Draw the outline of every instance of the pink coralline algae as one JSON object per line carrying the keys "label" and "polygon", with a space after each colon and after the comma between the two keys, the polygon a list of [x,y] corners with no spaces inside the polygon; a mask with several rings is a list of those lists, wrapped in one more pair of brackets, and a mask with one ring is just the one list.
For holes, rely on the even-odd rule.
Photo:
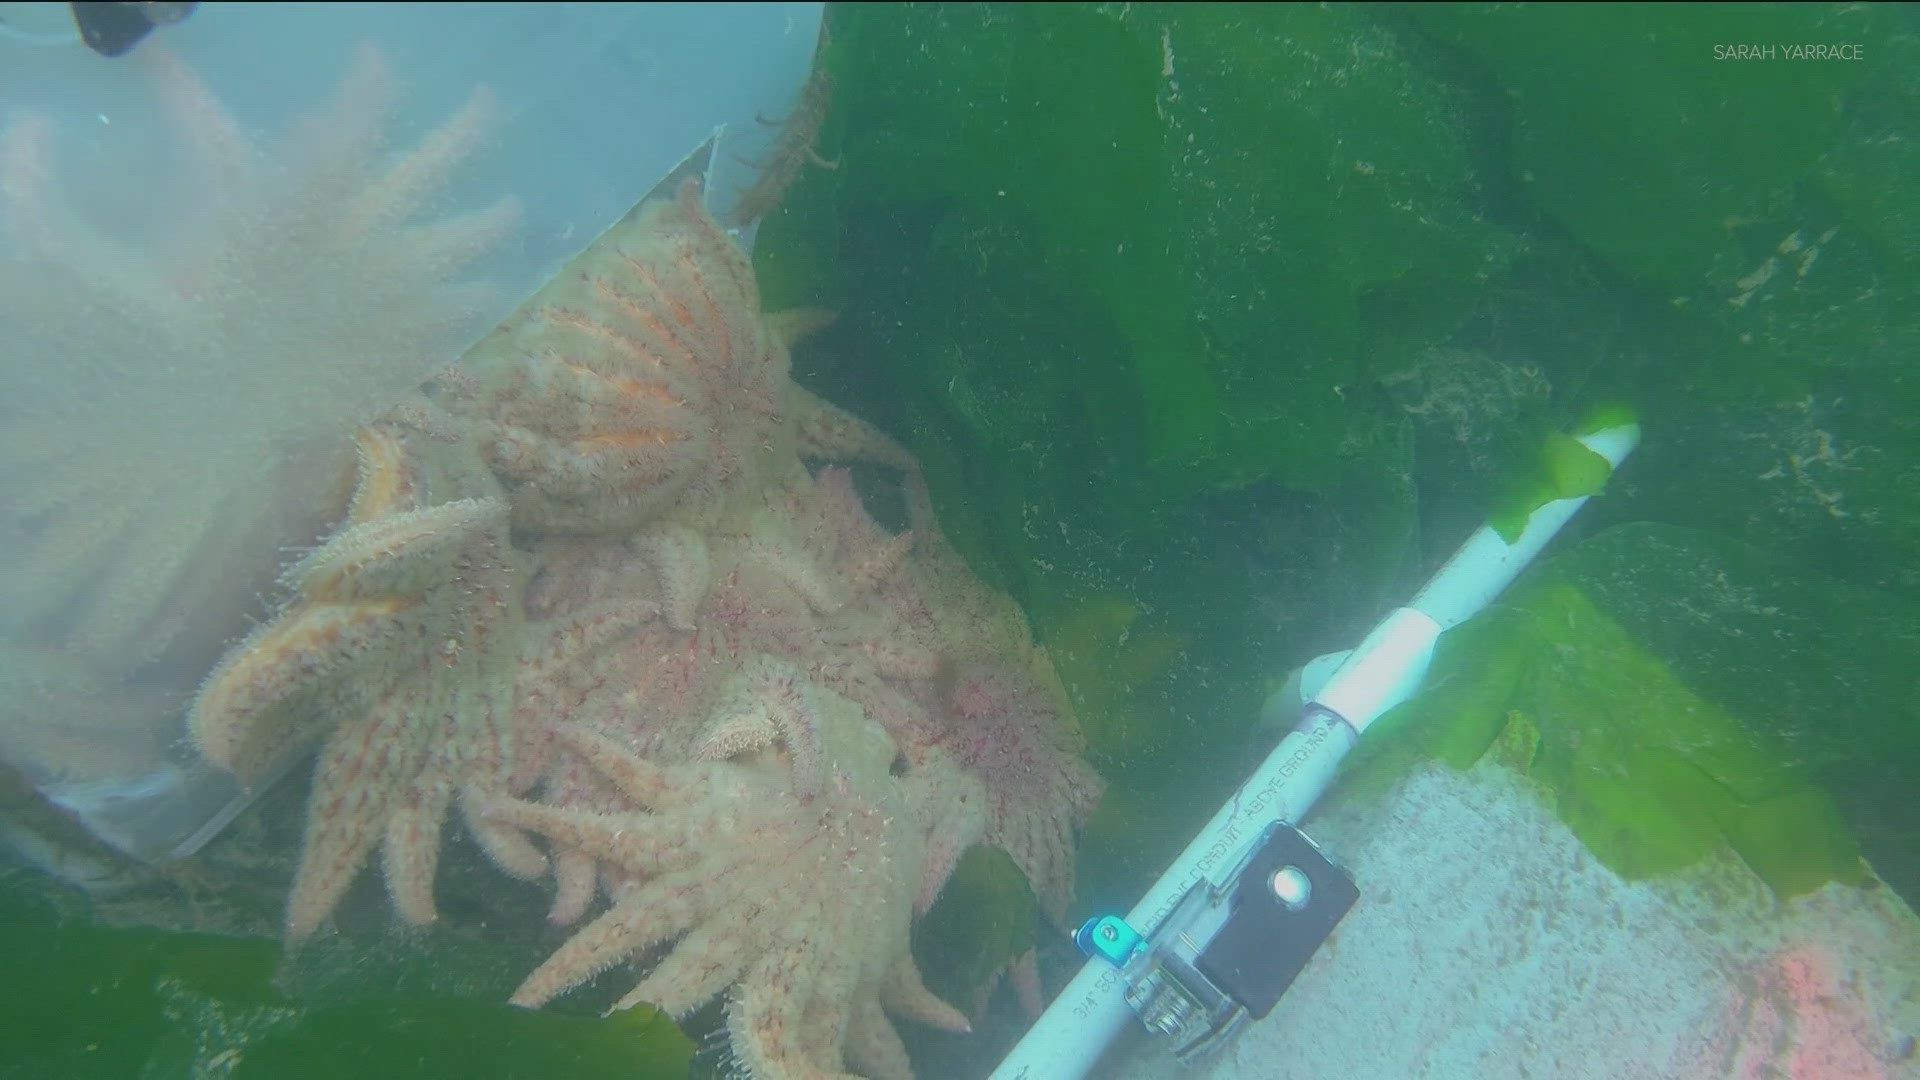
{"label": "pink coralline algae", "polygon": [[1885,1041],[1861,994],[1838,972],[1832,959],[1819,949],[1801,943],[1782,950],[1757,967],[1730,996],[1722,1010],[1676,1055],[1675,1076],[1737,1080],[1885,1080],[1889,1075],[1883,1049]]}
{"label": "pink coralline algae", "polygon": [[[911,1076],[893,1017],[964,1031],[962,1014],[924,989],[909,947],[910,933],[967,847],[980,841],[1008,851],[1056,919],[1072,895],[1073,836],[1100,796],[1052,669],[1015,604],[981,584],[944,539],[914,458],[872,426],[800,389],[788,376],[789,338],[820,323],[815,313],[762,316],[749,264],[688,187],[618,225],[419,399],[364,432],[360,488],[338,533],[288,576],[295,596],[280,616],[231,652],[204,686],[192,720],[203,753],[248,778],[313,741],[324,742],[287,929],[296,939],[317,929],[376,850],[399,915],[413,924],[434,919],[433,878],[443,821],[453,805],[503,870],[556,883],[550,919],[568,925],[606,904],[524,982],[514,1000],[535,1007],[612,967],[637,964],[638,984],[622,1003],[651,1002],[679,1016],[725,994],[734,1060],[754,1077]],[[905,528],[889,529],[870,515],[862,486],[892,486]]]}

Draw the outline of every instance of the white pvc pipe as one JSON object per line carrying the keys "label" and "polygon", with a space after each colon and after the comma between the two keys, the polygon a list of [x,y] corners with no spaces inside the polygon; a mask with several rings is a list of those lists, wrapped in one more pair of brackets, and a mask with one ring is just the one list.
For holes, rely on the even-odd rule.
{"label": "white pvc pipe", "polygon": [[[1552,501],[1534,510],[1516,541],[1509,545],[1491,526],[1481,526],[1408,605],[1430,615],[1444,632],[1470,617],[1497,597],[1587,500],[1581,497]],[[1640,433],[1636,424],[1625,424],[1578,437],[1578,441],[1617,468],[1638,443]]]}
{"label": "white pvc pipe", "polygon": [[[1271,820],[1298,820],[1327,787],[1356,736],[1346,724],[1325,714],[1288,734],[1127,915],[1128,924],[1140,929],[1157,925],[1194,883],[1234,865]],[[1125,1000],[1122,972],[1105,961],[1088,961],[992,1074],[993,1080],[1070,1080],[1084,1075],[1133,1014]]]}
{"label": "white pvc pipe", "polygon": [[[1391,613],[1344,660],[1316,694],[1310,686],[1304,692],[1339,718],[1314,708],[1276,747],[1126,915],[1129,925],[1149,934],[1195,882],[1237,864],[1264,827],[1275,819],[1297,823],[1330,784],[1340,762],[1368,724],[1418,689],[1439,634],[1470,617],[1499,595],[1587,499],[1580,497],[1553,501],[1535,510],[1515,543],[1509,545],[1490,527],[1479,528],[1408,605]],[[1122,973],[1108,962],[1089,960],[992,1074],[993,1080],[1076,1080],[1086,1074],[1133,1014],[1125,1001]],[[1639,441],[1638,425],[1628,424],[1583,436],[1578,440],[1617,468]]]}

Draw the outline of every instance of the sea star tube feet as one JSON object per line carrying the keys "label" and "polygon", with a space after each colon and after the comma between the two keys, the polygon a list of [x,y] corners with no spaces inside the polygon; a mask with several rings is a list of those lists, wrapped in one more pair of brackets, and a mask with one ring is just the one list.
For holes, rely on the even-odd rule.
{"label": "sea star tube feet", "polygon": [[822,761],[832,763],[832,778],[811,792],[796,784],[788,758],[760,750],[732,760],[663,766],[628,753],[606,737],[572,728],[558,729],[557,738],[606,776],[639,810],[625,813],[569,812],[515,800],[498,800],[488,812],[500,820],[585,850],[624,874],[612,905],[530,975],[513,1000],[535,1006],[612,965],[670,940],[675,944],[617,1008],[647,1001],[680,1016],[730,988],[729,1029],[734,1052],[756,1077],[842,1076],[850,1063],[873,1077],[909,1076],[905,1053],[882,1008],[955,1030],[967,1030],[963,1015],[925,991],[909,952],[909,927],[927,860],[927,836],[938,810],[929,780],[894,775],[897,753],[884,731],[851,702],[815,687]]}
{"label": "sea star tube feet", "polygon": [[[524,839],[476,816],[475,792],[504,793],[511,773],[511,696],[519,616],[506,533],[507,508],[482,469],[450,447],[387,425],[371,425],[360,432],[361,469],[349,516],[332,538],[287,572],[294,599],[277,617],[231,651],[206,681],[189,716],[190,731],[203,754],[246,780],[258,779],[317,738],[324,740],[309,805],[306,838],[287,914],[289,937],[304,938],[324,921],[372,851],[379,847],[394,906],[409,923],[433,921],[432,885],[445,813],[457,795],[481,845],[508,871],[528,876],[544,872],[545,858]],[[479,493],[428,505],[428,491]]]}
{"label": "sea star tube feet", "polygon": [[[217,669],[196,712],[195,732],[208,756],[243,773],[325,739],[288,928],[297,938],[319,925],[372,851],[379,850],[400,916],[415,923],[433,918],[433,869],[447,808],[459,800],[472,832],[511,873],[554,876],[553,923],[583,925],[520,986],[515,1001],[533,1007],[620,963],[647,965],[625,1004],[649,1000],[678,1016],[723,995],[736,1059],[756,1077],[909,1076],[909,1063],[888,1014],[963,1031],[965,1019],[923,988],[909,948],[911,921],[933,903],[965,850],[983,840],[1011,851],[1057,918],[1071,891],[1072,834],[1098,794],[1059,684],[1016,603],[982,583],[943,536],[914,458],[876,429],[798,389],[788,374],[787,339],[813,319],[761,316],[748,262],[685,188],[618,224],[457,368],[364,437],[361,488],[336,536],[290,572],[294,603]],[[905,505],[904,527],[882,525],[862,496]]]}

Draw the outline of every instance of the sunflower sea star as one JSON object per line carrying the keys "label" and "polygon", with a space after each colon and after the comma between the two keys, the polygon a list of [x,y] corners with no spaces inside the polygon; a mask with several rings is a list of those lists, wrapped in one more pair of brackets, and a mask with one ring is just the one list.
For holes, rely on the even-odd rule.
{"label": "sunflower sea star", "polygon": [[953,670],[948,687],[948,719],[937,739],[987,782],[989,801],[984,841],[1007,852],[1030,880],[1034,892],[1055,922],[1064,924],[1073,889],[1072,829],[1085,824],[1103,790],[1098,776],[1080,759],[1076,736],[1058,720],[1033,687],[1004,665],[971,660]]}
{"label": "sunflower sea star", "polygon": [[375,50],[363,49],[327,109],[304,118],[276,143],[258,142],[186,65],[163,51],[151,54],[154,92],[183,152],[181,175],[154,179],[150,226],[100,227],[129,208],[89,205],[57,167],[59,146],[73,136],[29,113],[0,127],[0,318],[9,328],[9,359],[0,382],[0,550],[9,565],[0,566],[0,629],[71,649],[109,681],[158,658],[204,666],[272,568],[270,552],[292,523],[339,512],[318,502],[346,462],[343,433],[375,418],[442,361],[460,322],[480,312],[490,294],[476,282],[452,280],[508,234],[518,210],[509,200],[477,212],[422,220],[457,166],[480,144],[493,105],[484,91],[403,154],[386,154],[396,80]]}
{"label": "sunflower sea star", "polygon": [[[193,732],[207,757],[252,778],[309,740],[325,738],[287,927],[296,938],[320,925],[369,854],[379,848],[397,911],[410,922],[431,920],[434,861],[445,811],[457,799],[469,829],[509,873],[554,876],[553,922],[569,923],[610,902],[528,978],[514,1000],[535,1007],[619,963],[642,963],[643,977],[619,1007],[647,1000],[679,1016],[724,993],[736,1061],[756,1078],[911,1077],[907,1056],[887,1014],[964,1031],[963,1016],[923,988],[909,948],[912,920],[932,903],[964,849],[981,840],[1012,852],[1056,918],[1071,892],[1071,836],[1100,789],[1083,761],[1057,683],[1016,606],[975,579],[941,535],[911,455],[872,426],[800,389],[788,376],[788,341],[823,320],[814,312],[762,317],[749,265],[689,187],[628,216],[417,402],[363,431],[361,483],[341,530],[288,574],[295,602],[217,667],[194,710]],[[821,461],[868,462],[900,475],[912,528],[892,533],[869,516],[851,472]]]}
{"label": "sunflower sea star", "polygon": [[[563,728],[558,736],[647,812],[599,814],[555,809],[511,800],[494,804],[494,816],[590,852],[627,875],[610,910],[588,925],[527,979],[513,1000],[535,1006],[610,965],[666,939],[680,940],[617,1008],[645,1001],[682,1015],[733,985],[730,1022],[735,1052],[756,1077],[842,1076],[842,1058],[877,1079],[911,1075],[904,1050],[881,1008],[953,1030],[968,1030],[964,1017],[924,989],[907,944],[928,833],[953,823],[934,819],[936,781],[895,780],[892,740],[853,703],[816,689],[816,746],[797,756],[749,752],[732,761],[662,767],[628,754],[603,737]],[[830,760],[830,775],[805,776]]]}
{"label": "sunflower sea star", "polygon": [[[281,615],[238,646],[208,679],[190,715],[191,732],[204,755],[250,782],[265,776],[314,737],[325,736],[309,812],[307,836],[286,920],[290,937],[303,938],[326,917],[374,847],[381,847],[389,889],[402,916],[417,924],[433,920],[432,882],[446,809],[457,794],[478,837],[507,869],[529,876],[543,872],[546,860],[525,841],[471,816],[476,796],[504,792],[511,767],[511,694],[518,618],[506,524],[507,507],[483,469],[450,447],[387,425],[362,428],[360,477],[347,520],[334,536],[285,575],[297,598]],[[470,491],[479,495],[428,505],[429,491]]]}
{"label": "sunflower sea star", "polygon": [[787,376],[787,352],[759,315],[750,265],[698,205],[696,188],[689,186],[680,199],[650,202],[596,243],[469,356],[468,363],[491,373],[475,400],[453,403],[476,416],[485,455],[512,491],[516,526],[538,532],[597,533],[635,530],[677,510],[676,517],[706,518],[729,494],[758,485],[781,424],[778,407]]}

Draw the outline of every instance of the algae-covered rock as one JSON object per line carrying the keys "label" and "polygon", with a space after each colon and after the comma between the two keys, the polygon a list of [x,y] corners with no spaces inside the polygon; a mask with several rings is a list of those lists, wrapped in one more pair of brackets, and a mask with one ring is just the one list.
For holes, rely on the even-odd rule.
{"label": "algae-covered rock", "polygon": [[[1510,250],[1505,234],[1480,220],[1460,112],[1462,94],[1426,73],[1397,36],[1356,8],[1032,5],[838,10],[834,46],[842,108],[831,127],[840,168],[815,179],[834,188],[842,284],[881,306],[910,377],[994,452],[1063,457],[1074,473],[1121,479],[1143,470],[1205,487],[1268,478],[1321,485],[1394,459],[1401,446],[1380,428],[1393,411],[1365,398],[1370,355],[1435,342],[1455,326]],[[797,262],[780,237],[819,237],[820,204],[800,197],[799,221],[769,223],[765,264]],[[1044,487],[1064,479],[1044,466],[1034,482]]]}
{"label": "algae-covered rock", "polygon": [[1482,616],[1444,638],[1425,694],[1387,716],[1355,773],[1364,785],[1397,774],[1399,764],[1435,755],[1463,769],[1490,752],[1541,784],[1564,821],[1603,862],[1625,877],[1674,872],[1728,846],[1779,894],[1797,896],[1831,880],[1860,884],[1862,847],[1888,881],[1911,895],[1920,891],[1905,860],[1919,820],[1902,792],[1901,771],[1920,754],[1920,714],[1900,672],[1920,647],[1920,610],[1898,596],[1853,588],[1710,534],[1653,524],[1613,528],[1569,550]]}
{"label": "algae-covered rock", "polygon": [[[1781,51],[1807,45],[1852,44],[1879,51],[1886,15],[1861,6],[1745,5],[1607,8],[1589,5],[1433,5],[1415,14],[1436,36],[1481,60],[1497,75],[1512,108],[1511,168],[1527,194],[1578,238],[1624,272],[1687,296],[1711,281],[1732,282],[1748,272],[1741,225],[1770,211],[1782,188],[1813,176],[1840,127],[1844,94],[1868,74],[1865,63],[1838,59],[1798,61]],[[1751,58],[1737,48],[1765,50]]]}
{"label": "algae-covered rock", "polygon": [[[1834,579],[1838,608],[1799,584],[1782,601],[1804,646],[1766,659],[1800,688],[1778,700],[1843,699],[1906,663],[1847,633],[1872,658],[1822,683],[1816,622],[1874,625],[1920,593],[1920,263],[1911,149],[1920,139],[1920,35],[1893,9],[1849,5],[1634,9],[1509,5],[1403,8],[1128,5],[836,8],[829,56],[839,95],[820,148],[839,168],[811,172],[761,233],[760,266],[793,284],[776,301],[835,304],[846,316],[795,368],[913,445],[967,558],[1026,606],[1041,640],[1126,644],[1123,609],[1181,652],[1136,692],[1097,699],[1143,650],[1089,648],[1066,680],[1117,763],[1094,854],[1148,862],[1239,766],[1242,690],[1315,653],[1348,645],[1489,515],[1509,530],[1545,499],[1597,493],[1571,534],[1635,519],[1690,527],[1699,541],[1685,580],[1621,592],[1583,574],[1650,537],[1620,530],[1572,550],[1555,573],[1451,639],[1429,707],[1449,718],[1420,749],[1468,762],[1502,737],[1597,852],[1639,874],[1730,844],[1782,893],[1849,872],[1855,835],[1887,879],[1920,896],[1889,837],[1914,834],[1889,793],[1913,747],[1809,758],[1818,723],[1787,724],[1726,678],[1675,641],[1723,643],[1726,672],[1765,666],[1743,649],[1780,629],[1697,623],[1687,606],[1722,571],[1760,582],[1738,551],[1761,552],[1775,584]],[[1566,436],[1596,404],[1631,404],[1648,438],[1618,478]],[[1799,57],[1789,46],[1859,44],[1862,59]],[[1716,57],[1715,46],[1773,45],[1772,58]],[[1905,716],[1898,706],[1859,704],[1861,715]]]}

